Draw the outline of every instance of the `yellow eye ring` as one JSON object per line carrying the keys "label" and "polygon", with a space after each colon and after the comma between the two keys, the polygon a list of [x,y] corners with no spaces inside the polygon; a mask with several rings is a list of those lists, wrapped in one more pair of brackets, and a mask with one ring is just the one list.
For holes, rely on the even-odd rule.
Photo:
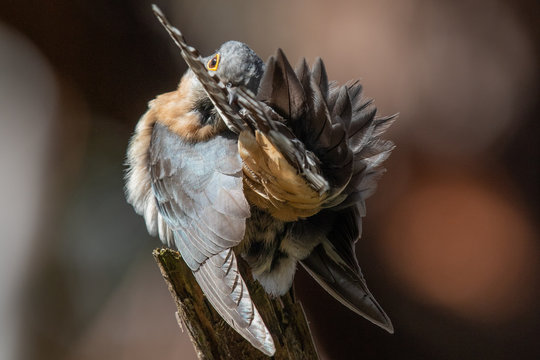
{"label": "yellow eye ring", "polygon": [[220,59],[220,55],[218,54],[216,54],[212,59],[211,58],[207,64],[207,68],[212,71],[216,71],[218,68]]}

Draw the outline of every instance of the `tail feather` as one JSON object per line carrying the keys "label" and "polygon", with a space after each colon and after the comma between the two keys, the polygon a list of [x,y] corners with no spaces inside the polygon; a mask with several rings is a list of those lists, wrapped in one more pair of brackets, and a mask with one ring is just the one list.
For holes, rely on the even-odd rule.
{"label": "tail feather", "polygon": [[334,118],[338,117],[345,126],[346,129],[348,129],[350,125],[352,118],[352,106],[348,89],[346,86],[342,86],[339,91],[338,96],[332,110],[332,117]]}
{"label": "tail feather", "polygon": [[390,333],[395,332],[391,321],[382,308],[377,302],[367,287],[365,282],[361,274],[351,271],[339,258],[334,258],[327,253],[325,246],[321,244],[305,259],[300,262],[306,269],[323,288],[344,305],[356,313],[382,328]]}
{"label": "tail feather", "polygon": [[266,65],[266,70],[261,81],[257,94],[257,100],[263,100],[284,118],[293,121],[304,115],[306,100],[303,88],[282,50],[278,49],[277,55],[269,58]]}
{"label": "tail feather", "polygon": [[321,58],[317,58],[311,72],[311,77],[315,85],[320,91],[325,100],[328,96],[329,86],[327,74],[324,64]]}

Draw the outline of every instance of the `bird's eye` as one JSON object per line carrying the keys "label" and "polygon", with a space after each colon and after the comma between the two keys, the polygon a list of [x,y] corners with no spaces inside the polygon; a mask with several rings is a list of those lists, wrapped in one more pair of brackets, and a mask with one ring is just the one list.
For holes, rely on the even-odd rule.
{"label": "bird's eye", "polygon": [[217,54],[213,57],[211,58],[207,64],[208,69],[212,71],[216,71],[219,65],[220,56],[221,55]]}

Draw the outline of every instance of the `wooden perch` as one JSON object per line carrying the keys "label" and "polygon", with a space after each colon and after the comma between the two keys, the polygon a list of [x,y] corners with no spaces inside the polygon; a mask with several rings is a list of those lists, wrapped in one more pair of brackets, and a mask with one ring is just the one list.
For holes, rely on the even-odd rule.
{"label": "wooden perch", "polygon": [[[156,249],[152,252],[178,308],[178,320],[181,327],[186,327],[199,359],[209,360],[230,359],[234,360],[243,359],[269,359],[265,354],[256,349],[225,322],[206,299],[195,279],[191,271],[181,258],[179,252],[168,249]],[[245,262],[238,258],[240,270],[249,289],[250,294],[266,325],[273,337],[276,348],[276,352],[273,358],[280,360],[316,360],[318,357],[311,333],[301,304],[295,300],[292,289],[287,295],[273,299],[268,296],[258,282],[254,281]]]}

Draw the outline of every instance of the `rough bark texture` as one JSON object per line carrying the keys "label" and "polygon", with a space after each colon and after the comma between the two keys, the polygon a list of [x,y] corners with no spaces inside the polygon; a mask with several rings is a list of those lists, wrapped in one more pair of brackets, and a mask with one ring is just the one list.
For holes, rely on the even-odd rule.
{"label": "rough bark texture", "polygon": [[[195,280],[191,271],[184,262],[177,251],[166,249],[155,249],[153,254],[178,308],[178,317],[179,325],[186,327],[196,351],[198,358],[206,360],[231,359],[269,359],[232,329],[218,314],[206,299]],[[269,297],[258,283],[253,280],[246,264],[239,257],[240,270],[249,288],[251,296],[273,337],[277,349],[273,359],[286,360],[291,359],[316,360],[318,357],[311,333],[301,304],[295,300],[292,290],[287,295],[273,299]]]}

